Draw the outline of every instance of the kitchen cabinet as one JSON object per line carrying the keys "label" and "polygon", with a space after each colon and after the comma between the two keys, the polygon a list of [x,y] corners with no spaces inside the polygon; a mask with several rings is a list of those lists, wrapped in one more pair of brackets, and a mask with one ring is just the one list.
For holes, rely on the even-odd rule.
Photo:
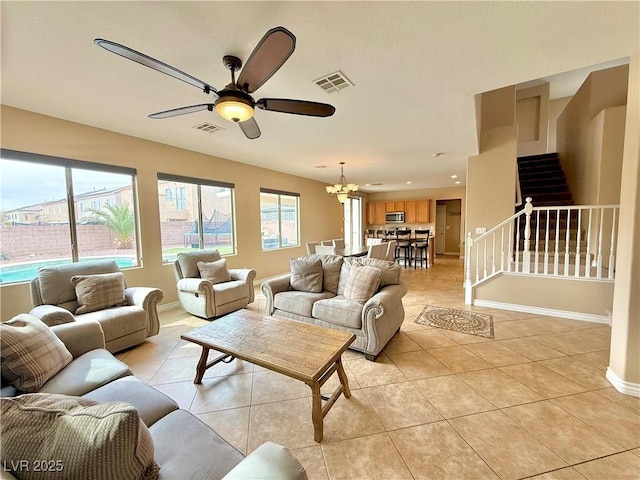
{"label": "kitchen cabinet", "polygon": [[405,202],[403,201],[397,201],[395,202],[394,203],[395,207],[394,211],[397,212],[404,212],[405,210]]}
{"label": "kitchen cabinet", "polygon": [[385,202],[385,212],[395,212],[395,202],[391,201],[389,202]]}
{"label": "kitchen cabinet", "polygon": [[418,200],[416,203],[416,223],[430,223],[430,200],[426,200]]}
{"label": "kitchen cabinet", "polygon": [[386,207],[385,202],[380,202],[375,204],[376,206],[376,218],[375,224],[379,224],[381,225],[386,223]]}
{"label": "kitchen cabinet", "polygon": [[367,203],[366,218],[366,223],[370,225],[371,224],[375,224],[376,222],[376,203],[370,202]]}
{"label": "kitchen cabinet", "polygon": [[416,223],[416,206],[417,202],[412,200],[413,201],[405,201],[404,204],[405,219],[405,223],[412,224]]}

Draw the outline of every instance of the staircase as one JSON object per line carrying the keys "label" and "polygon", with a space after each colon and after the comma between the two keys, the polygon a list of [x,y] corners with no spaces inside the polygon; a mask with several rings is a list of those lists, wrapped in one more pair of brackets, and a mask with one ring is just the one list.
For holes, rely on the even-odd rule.
{"label": "staircase", "polygon": [[574,203],[557,153],[544,154],[522,157],[517,158],[519,179],[522,198],[531,197],[533,202],[537,206],[560,206],[573,205]]}

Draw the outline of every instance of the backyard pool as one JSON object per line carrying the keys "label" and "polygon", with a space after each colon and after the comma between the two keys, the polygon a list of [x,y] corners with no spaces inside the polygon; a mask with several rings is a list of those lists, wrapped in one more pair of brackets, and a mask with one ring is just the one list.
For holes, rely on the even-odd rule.
{"label": "backyard pool", "polygon": [[[56,260],[52,260],[28,263],[0,266],[0,284],[13,283],[30,281],[32,278],[36,277],[38,268],[45,266],[51,266],[71,263],[69,259],[60,259]],[[127,257],[93,257],[89,258],[80,259],[79,262],[87,262],[95,260],[114,260],[120,268],[136,266],[136,262],[133,258]]]}

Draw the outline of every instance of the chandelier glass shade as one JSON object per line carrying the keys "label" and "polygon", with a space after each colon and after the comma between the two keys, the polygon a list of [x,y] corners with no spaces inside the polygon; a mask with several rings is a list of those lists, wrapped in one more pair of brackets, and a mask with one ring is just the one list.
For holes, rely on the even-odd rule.
{"label": "chandelier glass shade", "polygon": [[338,183],[333,185],[329,185],[325,187],[327,192],[331,195],[335,195],[338,200],[341,204],[345,203],[350,193],[358,191],[359,185],[351,183],[347,183],[343,173],[344,167],[345,162],[340,162],[341,168],[341,175]]}

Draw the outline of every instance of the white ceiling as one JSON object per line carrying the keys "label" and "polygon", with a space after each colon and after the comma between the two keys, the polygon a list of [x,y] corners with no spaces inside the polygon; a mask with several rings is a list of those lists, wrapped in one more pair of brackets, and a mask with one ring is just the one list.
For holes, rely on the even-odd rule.
{"label": "white ceiling", "polygon": [[[559,96],[573,93],[587,73],[566,77],[558,74],[626,57],[638,46],[639,2],[85,2],[1,2],[2,104],[329,183],[339,180],[339,161],[346,161],[345,177],[365,191],[405,190],[453,186],[453,173],[465,184],[466,157],[477,153],[474,94],[548,77]],[[92,42],[97,36],[121,43],[170,64],[221,89],[231,80],[222,63],[222,55],[233,54],[245,60],[266,30],[282,24],[297,36],[296,51],[280,70],[253,96],[295,98],[331,103],[337,108],[334,117],[310,118],[257,110],[255,117],[263,133],[258,140],[247,140],[237,126],[207,111],[163,120],[147,119],[149,113],[209,101],[202,91],[101,49]],[[326,94],[311,81],[340,69],[355,85],[336,94]],[[191,128],[205,121],[226,128],[212,135]],[[383,183],[377,187],[364,187],[368,183]]]}

